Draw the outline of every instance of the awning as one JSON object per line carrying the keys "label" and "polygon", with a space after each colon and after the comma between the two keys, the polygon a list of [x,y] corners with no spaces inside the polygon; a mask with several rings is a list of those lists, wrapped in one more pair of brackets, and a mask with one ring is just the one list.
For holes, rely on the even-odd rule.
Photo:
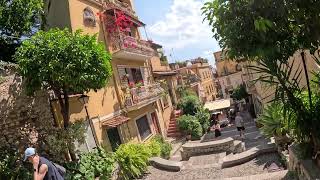
{"label": "awning", "polygon": [[107,120],[102,123],[102,126],[107,126],[111,128],[117,127],[118,126],[127,122],[130,118],[120,115],[118,116],[117,116],[111,119]]}
{"label": "awning", "polygon": [[205,103],[204,108],[209,109],[209,111],[213,111],[222,109],[229,108],[231,104],[231,100],[229,99],[220,99],[222,100],[218,100],[210,102]]}

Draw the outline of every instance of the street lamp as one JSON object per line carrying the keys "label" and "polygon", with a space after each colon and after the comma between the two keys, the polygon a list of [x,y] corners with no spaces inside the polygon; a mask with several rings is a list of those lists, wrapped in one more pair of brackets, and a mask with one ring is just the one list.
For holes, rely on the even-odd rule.
{"label": "street lamp", "polygon": [[89,96],[82,94],[78,99],[79,102],[84,105],[86,111],[87,119],[90,119],[87,108],[87,106],[86,106],[88,102],[89,98]]}

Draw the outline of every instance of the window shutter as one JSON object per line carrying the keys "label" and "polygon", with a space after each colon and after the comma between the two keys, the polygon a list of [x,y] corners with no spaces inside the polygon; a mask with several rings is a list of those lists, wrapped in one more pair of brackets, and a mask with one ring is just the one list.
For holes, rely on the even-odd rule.
{"label": "window shutter", "polygon": [[122,86],[126,86],[128,83],[128,79],[126,77],[126,73],[127,75],[125,68],[123,67],[118,67],[118,72],[120,80],[121,87]]}
{"label": "window shutter", "polygon": [[144,83],[144,86],[146,86],[150,83],[148,82],[149,78],[148,80],[149,76],[148,69],[144,67],[140,67],[140,69]]}

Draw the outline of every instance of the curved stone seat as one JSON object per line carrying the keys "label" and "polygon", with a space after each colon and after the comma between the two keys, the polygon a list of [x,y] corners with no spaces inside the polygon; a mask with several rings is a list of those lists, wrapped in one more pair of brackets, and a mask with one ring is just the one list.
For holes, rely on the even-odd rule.
{"label": "curved stone seat", "polygon": [[183,145],[182,146],[181,154],[182,160],[187,160],[191,157],[193,156],[211,153],[216,153],[225,152],[230,153],[234,151],[234,141],[231,137],[219,140],[207,142],[198,142],[196,143],[192,142],[188,142]]}
{"label": "curved stone seat", "polygon": [[170,171],[180,171],[182,167],[182,162],[179,162],[167,160],[159,157],[153,157],[149,159],[150,164],[155,167],[158,168]]}
{"label": "curved stone seat", "polygon": [[263,147],[255,147],[241,153],[224,157],[222,165],[222,168],[226,168],[235,166],[241,164],[245,163],[253,159],[259,155],[262,154],[268,153],[277,152],[276,146],[274,144],[270,144]]}

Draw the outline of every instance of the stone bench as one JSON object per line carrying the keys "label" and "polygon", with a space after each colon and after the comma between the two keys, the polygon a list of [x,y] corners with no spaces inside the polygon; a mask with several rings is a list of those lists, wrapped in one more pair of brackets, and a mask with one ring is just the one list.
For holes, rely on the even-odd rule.
{"label": "stone bench", "polygon": [[192,142],[188,142],[183,145],[182,146],[181,154],[182,160],[187,160],[191,157],[193,156],[206,154],[213,153],[218,153],[223,152],[232,153],[234,150],[234,140],[231,138],[227,138],[223,139],[214,141],[206,142],[195,142],[197,143]]}
{"label": "stone bench", "polygon": [[180,171],[182,167],[182,162],[179,162],[167,160],[159,157],[153,157],[149,159],[150,164],[155,167],[158,168],[170,171]]}
{"label": "stone bench", "polygon": [[222,168],[226,168],[231,167],[245,163],[249,161],[262,154],[268,153],[277,152],[276,146],[273,144],[269,144],[262,147],[255,147],[241,153],[227,156],[223,158]]}

